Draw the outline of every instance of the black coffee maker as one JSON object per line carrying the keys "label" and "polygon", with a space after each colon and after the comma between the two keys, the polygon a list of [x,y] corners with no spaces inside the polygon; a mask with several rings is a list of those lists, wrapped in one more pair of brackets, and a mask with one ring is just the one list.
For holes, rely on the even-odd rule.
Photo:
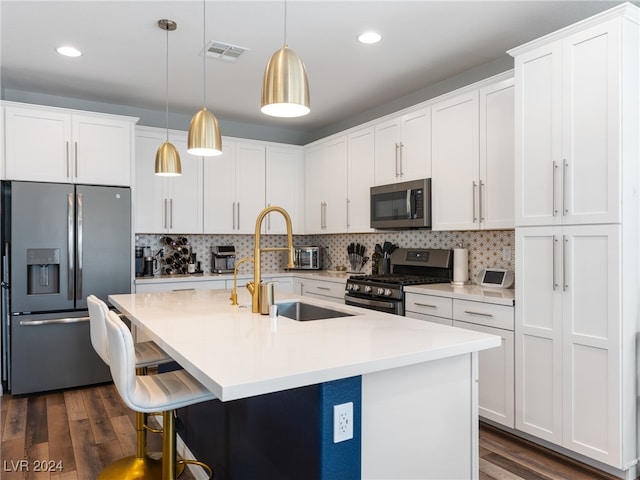
{"label": "black coffee maker", "polygon": [[140,246],[135,246],[135,276],[138,277],[144,276],[144,247]]}

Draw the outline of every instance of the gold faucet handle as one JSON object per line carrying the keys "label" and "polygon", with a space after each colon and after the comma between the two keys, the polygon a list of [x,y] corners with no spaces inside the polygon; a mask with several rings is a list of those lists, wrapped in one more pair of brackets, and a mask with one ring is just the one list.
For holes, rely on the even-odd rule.
{"label": "gold faucet handle", "polygon": [[249,281],[248,283],[247,281],[246,287],[249,291],[252,295],[255,289],[255,285],[254,281]]}

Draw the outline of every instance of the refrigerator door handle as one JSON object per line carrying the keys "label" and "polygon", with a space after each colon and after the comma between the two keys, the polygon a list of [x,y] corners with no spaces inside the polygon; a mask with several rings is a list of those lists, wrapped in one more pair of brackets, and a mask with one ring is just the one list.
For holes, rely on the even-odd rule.
{"label": "refrigerator door handle", "polygon": [[68,210],[67,227],[68,266],[67,279],[67,284],[68,291],[67,296],[68,300],[73,300],[74,284],[75,271],[74,238],[75,215],[74,210],[74,193],[68,193],[68,202],[67,206]]}
{"label": "refrigerator door handle", "polygon": [[76,268],[76,300],[82,300],[83,296],[82,288],[83,286],[82,282],[83,266],[83,194],[79,193],[76,196],[77,213],[76,218],[76,234],[77,248],[76,255],[77,253]]}
{"label": "refrigerator door handle", "polygon": [[90,317],[86,316],[84,317],[64,318],[60,318],[45,320],[21,320],[19,323],[20,326],[40,326],[51,325],[64,324],[85,323],[89,321]]}

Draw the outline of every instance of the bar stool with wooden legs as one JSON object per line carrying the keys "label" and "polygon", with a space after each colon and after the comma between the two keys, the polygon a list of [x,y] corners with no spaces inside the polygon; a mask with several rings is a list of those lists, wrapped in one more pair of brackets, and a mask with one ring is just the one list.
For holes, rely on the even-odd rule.
{"label": "bar stool with wooden legs", "polygon": [[[136,454],[125,457],[106,467],[99,475],[98,480],[137,480],[156,479],[160,478],[162,466],[161,459],[151,458],[147,452],[147,430],[160,433],[162,431],[152,429],[147,426],[147,414],[138,412],[136,416]],[[106,316],[109,309],[105,302],[91,294],[87,299],[90,321],[90,334],[92,346],[104,362],[109,366],[108,341],[106,323]],[[149,367],[168,363],[174,360],[152,341],[135,343],[135,360],[136,374],[145,376]]]}
{"label": "bar stool with wooden legs", "polygon": [[[162,480],[175,480],[177,463],[176,452],[175,409],[218,398],[186,371],[180,370],[139,377],[135,373],[135,353],[133,339],[130,331],[116,313],[110,311],[107,315],[108,346],[111,372],[115,385],[125,404],[134,411],[150,413],[161,411],[163,419]],[[206,470],[211,479],[213,472],[209,466],[195,460],[180,460],[181,463],[195,464]]]}

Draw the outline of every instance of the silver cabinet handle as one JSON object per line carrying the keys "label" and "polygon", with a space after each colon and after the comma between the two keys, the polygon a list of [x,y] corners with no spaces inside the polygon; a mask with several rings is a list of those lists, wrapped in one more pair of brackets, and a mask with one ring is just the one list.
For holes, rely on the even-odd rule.
{"label": "silver cabinet handle", "polygon": [[75,145],[74,164],[74,170],[73,177],[77,177],[78,173],[78,143],[76,140]]}
{"label": "silver cabinet handle", "polygon": [[163,228],[166,229],[167,227],[167,201],[166,197],[163,201]]}
{"label": "silver cabinet handle", "polygon": [[558,213],[556,198],[556,190],[557,172],[558,166],[557,161],[553,161],[552,170],[552,216],[556,216]]}
{"label": "silver cabinet handle", "polygon": [[478,202],[479,208],[479,215],[480,221],[481,223],[485,221],[483,214],[484,209],[482,200],[483,196],[483,192],[485,184],[480,179],[479,184]]}
{"label": "silver cabinet handle", "polygon": [[240,206],[240,202],[237,202],[237,210],[236,208],[237,214],[237,227],[239,231],[241,229],[241,225]]}
{"label": "silver cabinet handle", "polygon": [[566,159],[564,159],[563,161],[563,165],[562,188],[562,207],[563,215],[568,215],[569,212],[566,205],[566,185],[568,173],[568,163]]}
{"label": "silver cabinet handle", "polygon": [[566,274],[567,266],[567,251],[568,239],[566,235],[563,235],[563,240],[562,263],[562,273],[563,291],[567,290],[569,286],[566,280],[567,276]]}
{"label": "silver cabinet handle", "polygon": [[67,231],[68,246],[67,244],[68,252],[67,251],[68,258],[67,262],[68,264],[67,273],[68,277],[67,281],[68,285],[68,291],[67,296],[68,300],[73,300],[73,295],[75,272],[74,238],[75,220],[74,201],[74,197],[73,193],[68,193],[67,206],[68,212],[67,225],[68,233]]}
{"label": "silver cabinet handle", "polygon": [[347,219],[346,226],[349,227],[350,227],[350,201],[347,197],[346,203],[346,207]]}
{"label": "silver cabinet handle", "polygon": [[76,300],[83,300],[83,294],[82,290],[83,284],[83,211],[83,194],[79,193],[78,192],[76,200],[76,206],[77,210],[76,217],[76,237],[77,247],[76,278]]}
{"label": "silver cabinet handle", "polygon": [[468,310],[464,310],[464,313],[472,315],[474,315],[486,317],[493,317],[493,314],[486,313],[473,311]]}
{"label": "silver cabinet handle", "polygon": [[317,286],[316,289],[320,290],[329,291],[330,289],[329,287],[325,287]]}
{"label": "silver cabinet handle", "polygon": [[404,146],[402,142],[400,142],[399,145],[399,173],[401,177],[404,175],[403,170],[403,148]]}
{"label": "silver cabinet handle", "polygon": [[67,173],[66,174],[67,178],[70,178],[70,166],[69,147],[69,141],[66,141],[66,171]]}
{"label": "silver cabinet handle", "polygon": [[399,159],[399,144],[397,143],[395,143],[395,176],[398,177],[399,175],[398,161]]}
{"label": "silver cabinet handle", "polygon": [[195,288],[180,288],[178,289],[173,289],[171,290],[175,292],[180,291],[195,291]]}
{"label": "silver cabinet handle", "polygon": [[170,199],[169,202],[169,206],[170,206],[169,211],[170,225],[169,223],[170,229],[173,229],[173,199]]}
{"label": "silver cabinet handle", "polygon": [[437,306],[436,305],[420,303],[421,302],[414,302],[414,305],[424,307],[433,308],[437,308]]}
{"label": "silver cabinet handle", "polygon": [[476,222],[477,222],[478,218],[476,214],[476,194],[478,186],[475,180],[472,183],[472,209],[473,215],[472,215],[474,224]]}
{"label": "silver cabinet handle", "polygon": [[552,239],[552,289],[555,291],[558,286],[556,275],[556,257],[557,243],[558,241],[555,235],[554,235]]}
{"label": "silver cabinet handle", "polygon": [[233,202],[232,205],[232,230],[235,230],[236,228],[236,221],[235,210],[236,202]]}

